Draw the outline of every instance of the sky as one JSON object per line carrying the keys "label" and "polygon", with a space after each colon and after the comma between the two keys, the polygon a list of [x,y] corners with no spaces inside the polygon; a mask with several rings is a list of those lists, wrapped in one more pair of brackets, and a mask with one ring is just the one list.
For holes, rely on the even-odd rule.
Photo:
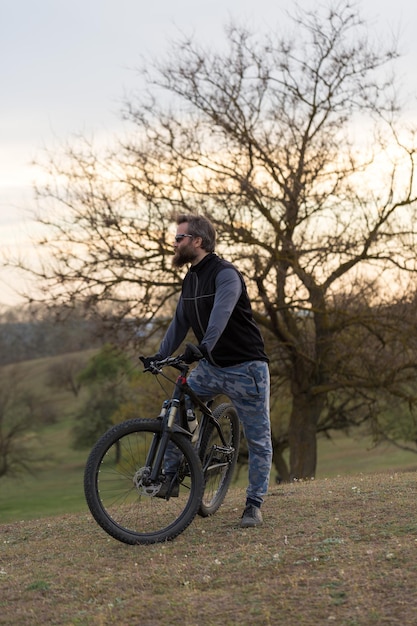
{"label": "sky", "polygon": [[[40,173],[32,161],[40,159],[45,149],[53,152],[76,135],[97,138],[116,135],[122,124],[120,113],[125,96],[138,89],[139,79],[136,69],[144,56],[158,58],[169,53],[169,42],[180,34],[193,35],[200,41],[216,49],[224,40],[224,28],[231,20],[248,25],[254,30],[269,31],[285,24],[286,12],[294,7],[294,0],[162,0],[153,3],[148,0],[0,0],[0,304],[13,305],[21,302],[14,289],[19,280],[17,275],[3,267],[3,260],[18,250],[29,250],[32,226],[28,216],[34,207],[33,185]],[[403,57],[399,68],[406,84],[417,93],[417,39],[414,34],[417,23],[417,0],[358,0],[357,5],[374,30],[383,36],[391,32],[397,34]],[[316,7],[318,0],[298,0],[301,7]]]}

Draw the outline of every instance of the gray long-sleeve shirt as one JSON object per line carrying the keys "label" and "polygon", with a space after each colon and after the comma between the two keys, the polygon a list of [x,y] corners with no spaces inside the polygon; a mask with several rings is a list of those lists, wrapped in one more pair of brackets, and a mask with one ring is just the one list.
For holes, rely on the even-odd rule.
{"label": "gray long-sleeve shirt", "polygon": [[[232,268],[224,268],[217,274],[215,282],[215,295],[213,307],[211,311],[208,324],[202,341],[201,342],[210,354],[224,330],[227,324],[235,306],[238,301],[242,291],[241,281],[237,272]],[[190,325],[184,313],[182,296],[180,297],[174,317],[161,343],[159,351],[163,359],[177,350],[180,345],[185,338],[190,327]]]}

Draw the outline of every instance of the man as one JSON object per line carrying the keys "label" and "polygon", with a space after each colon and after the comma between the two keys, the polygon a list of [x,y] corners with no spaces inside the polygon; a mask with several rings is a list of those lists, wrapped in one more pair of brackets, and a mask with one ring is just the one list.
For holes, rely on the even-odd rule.
{"label": "man", "polygon": [[[263,339],[253,318],[251,306],[243,278],[235,267],[215,254],[216,232],[211,222],[203,216],[182,215],[177,218],[177,233],[175,237],[173,265],[178,268],[190,263],[189,269],[183,281],[182,291],[174,317],[162,341],[157,355],[144,359],[145,368],[153,361],[169,356],[177,350],[191,327],[197,340],[199,349],[204,357],[189,375],[188,382],[198,395],[209,397],[222,394],[227,395],[236,408],[246,437],[249,456],[249,480],[246,503],[240,524],[244,528],[262,525],[261,504],[267,491],[272,459],[272,451],[269,409],[269,379],[268,358],[265,353]],[[197,360],[188,346],[185,351],[185,360],[190,363]]]}

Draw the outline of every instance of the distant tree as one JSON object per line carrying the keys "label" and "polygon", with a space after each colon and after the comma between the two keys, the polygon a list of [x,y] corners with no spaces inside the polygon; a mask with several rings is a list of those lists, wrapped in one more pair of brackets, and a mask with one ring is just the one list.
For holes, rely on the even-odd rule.
{"label": "distant tree", "polygon": [[73,430],[73,442],[72,444],[75,449],[91,447],[97,440],[112,424],[112,416],[118,408],[123,399],[121,392],[115,393],[113,387],[102,385],[98,393],[94,393],[91,389],[88,398],[76,415]]}
{"label": "distant tree", "polygon": [[52,363],[48,371],[48,378],[47,383],[49,386],[67,390],[72,393],[73,393],[76,398],[79,394],[81,387],[81,382],[78,377],[85,364],[85,360],[80,355],[67,355],[65,358],[57,362]]}
{"label": "distant tree", "polygon": [[28,394],[23,390],[21,374],[17,366],[1,372],[0,381],[0,477],[9,476],[15,476],[23,472],[32,472],[45,461],[36,434],[37,427],[42,421],[42,414],[33,394]]}
{"label": "distant tree", "polygon": [[133,367],[132,363],[126,354],[117,346],[110,344],[105,344],[97,354],[93,355],[83,369],[77,374],[77,382],[80,384],[94,385],[109,381],[116,385],[119,381],[118,376],[130,373]]}
{"label": "distant tree", "polygon": [[181,275],[171,266],[172,214],[191,210],[209,215],[218,228],[219,251],[238,264],[247,279],[258,321],[269,342],[274,386],[290,394],[289,410],[274,427],[274,444],[280,455],[287,444],[290,449],[289,478],[314,477],[317,463],[316,434],[374,420],[380,410],[381,391],[391,397],[406,393],[416,374],[417,353],[402,347],[415,342],[416,328],[402,316],[415,291],[417,224],[415,176],[416,153],[415,128],[399,122],[408,120],[399,105],[393,75],[398,46],[372,43],[372,33],[349,0],[327,9],[302,10],[296,7],[285,32],[254,36],[248,29],[230,24],[222,52],[202,48],[197,41],[185,38],[172,46],[169,59],[147,64],[145,75],[149,89],[144,97],[127,103],[125,114],[131,125],[129,132],[108,154],[99,153],[86,141],[68,147],[62,160],[53,154],[47,168],[50,182],[39,190],[39,222],[43,224],[43,266],[30,270],[41,279],[40,299],[79,303],[117,325],[136,316],[138,325],[165,317],[181,285]]}
{"label": "distant tree", "polygon": [[118,408],[126,399],[128,393],[129,383],[133,370],[133,366],[127,355],[114,345],[106,344],[97,354],[93,356],[79,374],[76,381],[87,388],[88,398],[75,416],[75,424],[73,430],[73,444],[75,448],[81,448],[91,446],[106,429],[113,424],[112,417]]}

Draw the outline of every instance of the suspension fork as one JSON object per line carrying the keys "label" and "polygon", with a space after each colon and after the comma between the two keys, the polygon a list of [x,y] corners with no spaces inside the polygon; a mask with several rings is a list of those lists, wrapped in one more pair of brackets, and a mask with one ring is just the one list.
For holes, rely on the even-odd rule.
{"label": "suspension fork", "polygon": [[186,378],[180,375],[177,379],[170,403],[163,421],[162,436],[154,436],[150,449],[147,456],[146,466],[151,468],[151,472],[149,478],[151,482],[157,482],[160,476],[164,458],[171,435],[180,403],[180,399],[183,387],[186,382]]}

